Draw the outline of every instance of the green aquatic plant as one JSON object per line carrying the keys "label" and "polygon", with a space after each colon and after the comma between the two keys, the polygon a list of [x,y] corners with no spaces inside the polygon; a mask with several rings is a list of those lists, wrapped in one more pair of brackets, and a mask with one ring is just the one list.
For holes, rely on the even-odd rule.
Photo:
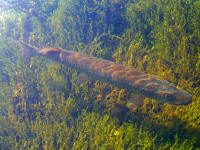
{"label": "green aquatic plant", "polygon": [[199,124],[200,90],[199,84],[200,69],[199,24],[200,4],[199,0],[182,0],[176,1],[170,0],[166,1],[160,0],[130,0],[126,1],[110,0],[88,0],[80,1],[63,0],[39,1],[26,1],[26,6],[6,11],[7,15],[0,25],[1,35],[8,35],[39,47],[43,47],[48,45],[70,49],[111,60],[113,59],[118,63],[136,68],[142,71],[157,75],[162,78],[170,81],[193,94],[193,104],[175,107],[167,105],[161,105],[149,99],[144,100],[143,105],[131,112],[125,106],[132,97],[128,92],[102,82],[88,80],[84,82],[80,81],[81,73],[40,57],[31,58],[17,52],[12,45],[5,40],[0,39],[0,145],[0,149],[162,149],[196,149],[200,148],[199,137],[200,122]]}
{"label": "green aquatic plant", "polygon": [[[55,37],[55,44],[66,49],[76,47],[78,46],[78,43],[88,44],[101,34],[111,32],[112,34],[117,33],[123,30],[123,19],[122,15],[124,8],[119,6],[122,6],[124,2],[119,2],[119,5],[115,6],[115,5],[106,1],[98,1],[94,0],[90,1],[86,0],[80,2],[78,1],[70,1],[72,0],[65,1],[61,0],[58,5],[58,9],[54,11],[53,15],[49,18],[53,36]],[[117,22],[116,27],[112,24]]]}

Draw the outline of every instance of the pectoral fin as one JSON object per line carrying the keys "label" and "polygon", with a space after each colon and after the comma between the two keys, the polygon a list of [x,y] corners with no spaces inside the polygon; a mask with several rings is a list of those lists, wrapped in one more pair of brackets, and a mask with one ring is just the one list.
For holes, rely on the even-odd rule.
{"label": "pectoral fin", "polygon": [[145,97],[141,95],[133,94],[131,94],[130,98],[127,104],[126,103],[127,109],[128,107],[130,111],[135,111],[138,109],[136,108],[143,107],[141,106],[145,103],[144,102]]}

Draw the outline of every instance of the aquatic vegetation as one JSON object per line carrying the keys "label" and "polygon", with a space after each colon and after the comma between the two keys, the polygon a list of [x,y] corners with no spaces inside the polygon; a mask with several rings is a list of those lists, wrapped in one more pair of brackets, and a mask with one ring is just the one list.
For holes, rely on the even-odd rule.
{"label": "aquatic vegetation", "polygon": [[[78,1],[66,0],[20,1],[11,2],[11,9],[5,9],[5,17],[1,16],[0,33],[0,131],[0,149],[127,149],[200,149],[199,137],[200,131],[200,63],[200,0],[181,0],[177,1],[169,0],[127,0],[123,1],[113,0],[88,0]],[[38,56],[30,58],[18,52],[10,42],[2,37],[4,35],[10,36],[16,39],[20,39],[37,47],[49,46],[72,50],[114,61],[125,66],[131,66],[148,73],[157,75],[192,93],[193,102],[186,106],[180,106],[162,105],[149,99],[144,99],[140,106],[131,111],[126,107],[134,96],[129,92],[99,81],[92,81],[80,82],[81,76],[79,72],[65,66]],[[25,2],[24,6],[14,7],[18,3]]]}
{"label": "aquatic vegetation", "polygon": [[[119,7],[125,2],[121,2],[116,6],[108,2],[110,1],[85,0],[80,2],[71,0],[60,0],[58,5],[58,9],[54,11],[52,16],[49,18],[52,29],[52,33],[55,38],[55,45],[66,49],[74,47],[77,48],[78,43],[88,44],[88,43],[93,41],[95,37],[97,37],[102,34],[110,32],[113,33],[118,33],[123,30],[124,22],[120,20],[124,20],[121,13],[124,9],[123,7]],[[113,25],[115,22],[116,26]]]}

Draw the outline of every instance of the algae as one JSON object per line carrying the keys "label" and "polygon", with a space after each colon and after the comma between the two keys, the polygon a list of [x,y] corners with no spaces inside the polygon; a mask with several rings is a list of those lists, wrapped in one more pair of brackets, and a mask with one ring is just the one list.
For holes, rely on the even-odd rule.
{"label": "algae", "polygon": [[[86,0],[80,1],[64,0],[38,1],[27,0],[24,5],[19,0],[10,2],[11,8],[3,10],[4,17],[0,17],[1,21],[0,28],[0,120],[0,149],[101,149],[169,149],[200,149],[199,137],[200,131],[200,25],[200,0],[181,0],[177,1],[169,0],[127,0],[123,1],[115,0]],[[90,80],[79,84],[79,71],[51,61],[39,56],[31,57],[21,54],[19,49],[5,38],[6,35],[29,43],[38,47],[51,46],[82,52],[94,56],[116,61],[121,64],[136,68],[145,72],[157,75],[192,93],[193,102],[185,106],[162,105],[149,99],[145,99],[141,106],[130,111],[127,106],[133,94],[100,81]]]}

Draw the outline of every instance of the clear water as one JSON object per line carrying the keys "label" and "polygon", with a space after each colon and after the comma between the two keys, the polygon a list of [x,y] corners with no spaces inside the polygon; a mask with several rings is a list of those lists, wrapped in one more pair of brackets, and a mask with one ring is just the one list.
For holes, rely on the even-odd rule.
{"label": "clear water", "polygon": [[[200,0],[167,1],[157,0],[127,0],[123,1],[117,0],[42,0],[0,0],[0,149],[4,150],[17,149],[72,149],[76,150],[83,149],[91,150],[96,149],[115,150],[128,149],[200,149],[199,133],[200,125],[200,46]],[[80,70],[51,59],[26,51],[27,47],[18,45],[9,38],[18,40],[41,49],[45,47],[56,47],[78,52],[112,61],[122,65],[136,68],[143,72],[155,75],[174,84],[192,95],[193,102],[187,105],[175,106],[161,103],[143,96],[139,96],[122,88],[117,87],[109,82],[103,82],[99,76],[87,76]]]}

